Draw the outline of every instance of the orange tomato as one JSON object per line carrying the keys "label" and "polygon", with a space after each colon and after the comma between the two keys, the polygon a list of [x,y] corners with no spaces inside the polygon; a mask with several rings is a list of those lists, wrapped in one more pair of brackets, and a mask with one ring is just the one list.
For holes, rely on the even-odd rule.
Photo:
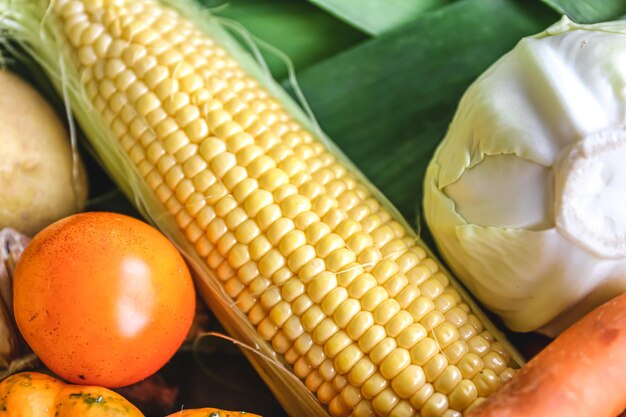
{"label": "orange tomato", "polygon": [[157,230],[134,218],[113,213],[89,212],[71,216],[50,225],[34,237],[21,256],[14,275],[14,307],[17,324],[27,343],[50,370],[70,382],[108,387],[119,387],[139,381],[159,370],[180,347],[192,323],[195,306],[195,292],[189,270],[176,248]]}

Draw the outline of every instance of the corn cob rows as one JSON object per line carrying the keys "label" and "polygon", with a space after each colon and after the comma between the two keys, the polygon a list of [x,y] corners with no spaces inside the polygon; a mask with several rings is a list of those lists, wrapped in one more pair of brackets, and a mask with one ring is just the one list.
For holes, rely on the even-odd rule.
{"label": "corn cob rows", "polygon": [[436,264],[356,177],[290,115],[219,46],[179,14],[152,0],[57,0],[52,11],[72,49],[73,58],[94,111],[102,117],[149,186],[219,280],[237,308],[246,314],[262,338],[270,343],[333,416],[458,416],[495,390],[513,374],[505,349],[486,330]]}

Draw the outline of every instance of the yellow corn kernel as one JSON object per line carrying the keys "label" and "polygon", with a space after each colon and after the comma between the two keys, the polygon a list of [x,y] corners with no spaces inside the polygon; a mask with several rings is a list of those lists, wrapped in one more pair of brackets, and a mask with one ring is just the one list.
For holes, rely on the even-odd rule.
{"label": "yellow corn kernel", "polygon": [[459,382],[449,395],[449,401],[451,407],[457,410],[464,410],[474,401],[478,398],[478,392],[476,387],[470,380],[464,379]]}
{"label": "yellow corn kernel", "polygon": [[375,411],[380,415],[388,415],[395,406],[399,403],[399,399],[391,388],[386,388],[375,397],[372,401],[372,405]]}
{"label": "yellow corn kernel", "polygon": [[484,369],[484,370],[476,375],[472,379],[477,389],[478,394],[481,396],[485,396],[487,392],[492,392],[498,389],[502,383],[502,382],[494,372],[488,369]]}
{"label": "yellow corn kernel", "polygon": [[447,410],[449,405],[447,396],[436,391],[426,402],[420,411],[422,417],[440,417]]}
{"label": "yellow corn kernel", "polygon": [[389,382],[383,376],[378,373],[375,373],[363,384],[362,389],[362,393],[365,399],[372,399],[381,392],[388,386]]}
{"label": "yellow corn kernel", "polygon": [[433,384],[436,390],[441,393],[448,394],[455,388],[457,384],[461,382],[462,378],[461,373],[457,367],[450,365],[449,364],[434,382]]}
{"label": "yellow corn kernel", "polygon": [[401,371],[392,381],[392,386],[394,390],[400,398],[408,398],[415,393],[418,389],[422,387],[426,381],[423,369],[416,365],[409,365]]}

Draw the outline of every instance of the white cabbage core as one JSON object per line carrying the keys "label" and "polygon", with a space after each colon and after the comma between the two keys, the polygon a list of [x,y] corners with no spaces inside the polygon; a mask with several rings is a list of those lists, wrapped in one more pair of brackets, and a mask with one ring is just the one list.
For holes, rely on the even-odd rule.
{"label": "white cabbage core", "polygon": [[626,130],[606,130],[588,136],[581,141],[575,143],[563,151],[555,168],[556,186],[555,212],[557,229],[568,238],[599,256],[617,258],[626,256],[626,204],[624,203],[626,194]]}

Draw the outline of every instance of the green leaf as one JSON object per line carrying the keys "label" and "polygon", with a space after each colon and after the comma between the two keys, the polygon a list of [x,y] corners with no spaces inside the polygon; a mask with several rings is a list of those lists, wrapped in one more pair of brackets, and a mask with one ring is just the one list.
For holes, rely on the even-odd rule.
{"label": "green leaf", "polygon": [[[303,1],[281,0],[233,0],[222,7],[217,7],[213,13],[218,16],[227,18],[237,22],[253,35],[285,53],[290,58],[296,69],[304,68],[314,63],[329,57],[365,39],[366,35],[310,4]],[[286,76],[286,65],[275,56],[264,51],[264,56],[274,77],[280,79]],[[203,0],[203,4],[211,6],[211,0]],[[234,32],[235,37],[242,41],[241,37]]]}
{"label": "green leaf", "polygon": [[451,0],[388,0],[384,1],[378,0],[308,0],[355,27],[370,35],[379,35],[383,33],[407,23],[421,15],[426,11],[434,9],[449,2]]}
{"label": "green leaf", "polygon": [[333,58],[314,66],[299,74],[299,82],[322,127],[336,143],[409,220],[413,220],[421,195],[424,171],[436,146],[444,135],[461,95],[471,82],[492,63],[515,45],[521,37],[541,31],[559,17],[550,10],[537,3],[509,0],[465,0],[428,13],[412,23],[354,48]]}
{"label": "green leaf", "polygon": [[613,20],[626,15],[626,1],[622,0],[541,0],[545,3],[561,14],[566,15],[572,20],[579,23],[590,23]]}

